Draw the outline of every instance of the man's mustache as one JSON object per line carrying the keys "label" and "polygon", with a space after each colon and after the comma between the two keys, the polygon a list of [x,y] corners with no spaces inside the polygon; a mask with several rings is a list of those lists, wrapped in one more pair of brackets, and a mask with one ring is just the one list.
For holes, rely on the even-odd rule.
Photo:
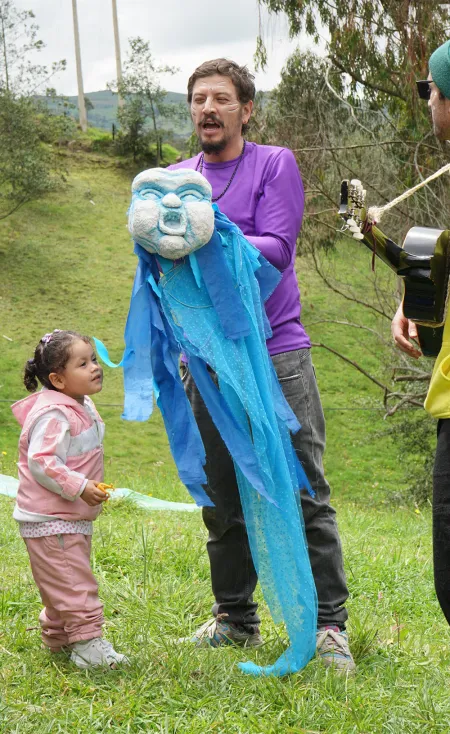
{"label": "man's mustache", "polygon": [[202,119],[200,124],[203,125],[207,123],[208,122],[213,122],[217,124],[222,127],[223,127],[223,122],[219,119],[212,113],[212,114],[207,116]]}

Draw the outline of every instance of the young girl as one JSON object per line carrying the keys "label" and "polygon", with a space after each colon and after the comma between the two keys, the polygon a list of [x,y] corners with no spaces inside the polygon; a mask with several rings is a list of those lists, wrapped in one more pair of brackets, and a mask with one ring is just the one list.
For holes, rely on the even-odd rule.
{"label": "young girl", "polygon": [[[12,410],[22,427],[19,445],[19,488],[13,517],[17,520],[29,554],[33,576],[45,606],[39,617],[44,644],[54,653],[70,646],[72,661],[82,669],[98,666],[114,668],[120,663],[128,662],[124,655],[117,653],[109,642],[102,638],[103,608],[98,596],[98,587],[90,566],[92,522],[98,515],[107,496],[96,484],[103,482],[103,445],[104,425],[89,396],[102,390],[102,370],[88,338],[72,331],[55,330],[41,339],[32,358],[25,364],[24,383],[28,391],[35,393],[13,405]],[[43,388],[37,393],[38,379]]]}

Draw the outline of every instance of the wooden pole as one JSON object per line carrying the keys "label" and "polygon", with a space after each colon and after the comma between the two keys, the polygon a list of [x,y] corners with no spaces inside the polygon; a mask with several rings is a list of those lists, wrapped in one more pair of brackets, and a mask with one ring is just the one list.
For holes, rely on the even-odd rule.
{"label": "wooden pole", "polygon": [[77,0],[72,0],[74,32],[77,78],[78,90],[78,98],[79,120],[80,127],[83,132],[87,132],[87,116],[84,95],[81,60],[80,44],[77,7]]}

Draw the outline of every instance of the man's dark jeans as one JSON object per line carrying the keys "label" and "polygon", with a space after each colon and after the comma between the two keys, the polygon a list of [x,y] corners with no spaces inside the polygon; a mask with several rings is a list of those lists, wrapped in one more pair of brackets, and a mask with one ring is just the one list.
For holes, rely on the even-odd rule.
{"label": "man's dark jeans", "polygon": [[[291,440],[316,495],[313,499],[306,491],[302,491],[301,500],[310,559],[318,596],[318,623],[344,626],[348,616],[344,604],[348,596],[340,542],[334,510],[330,505],[330,488],[324,476],[322,459],[325,443],[325,423],[309,348],[275,355],[272,359],[285,395],[302,428]],[[184,377],[185,388],[201,433],[207,456],[205,471],[208,478],[207,492],[215,504],[214,508],[203,508],[203,520],[209,532],[207,546],[211,569],[212,587],[216,602],[212,610],[215,615],[225,613],[228,621],[250,628],[260,623],[256,605],[252,596],[257,583],[257,576],[251,556],[232,459],[210,417],[188,369]]]}

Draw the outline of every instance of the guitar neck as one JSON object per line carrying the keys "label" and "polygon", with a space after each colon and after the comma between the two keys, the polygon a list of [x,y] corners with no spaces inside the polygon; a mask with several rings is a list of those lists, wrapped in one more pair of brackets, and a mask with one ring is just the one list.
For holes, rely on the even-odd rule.
{"label": "guitar neck", "polygon": [[407,252],[388,237],[379,229],[375,225],[371,225],[363,232],[364,238],[362,241],[369,249],[398,275],[402,276],[410,272],[412,268],[420,267],[425,268],[429,267],[429,258],[423,258]]}

